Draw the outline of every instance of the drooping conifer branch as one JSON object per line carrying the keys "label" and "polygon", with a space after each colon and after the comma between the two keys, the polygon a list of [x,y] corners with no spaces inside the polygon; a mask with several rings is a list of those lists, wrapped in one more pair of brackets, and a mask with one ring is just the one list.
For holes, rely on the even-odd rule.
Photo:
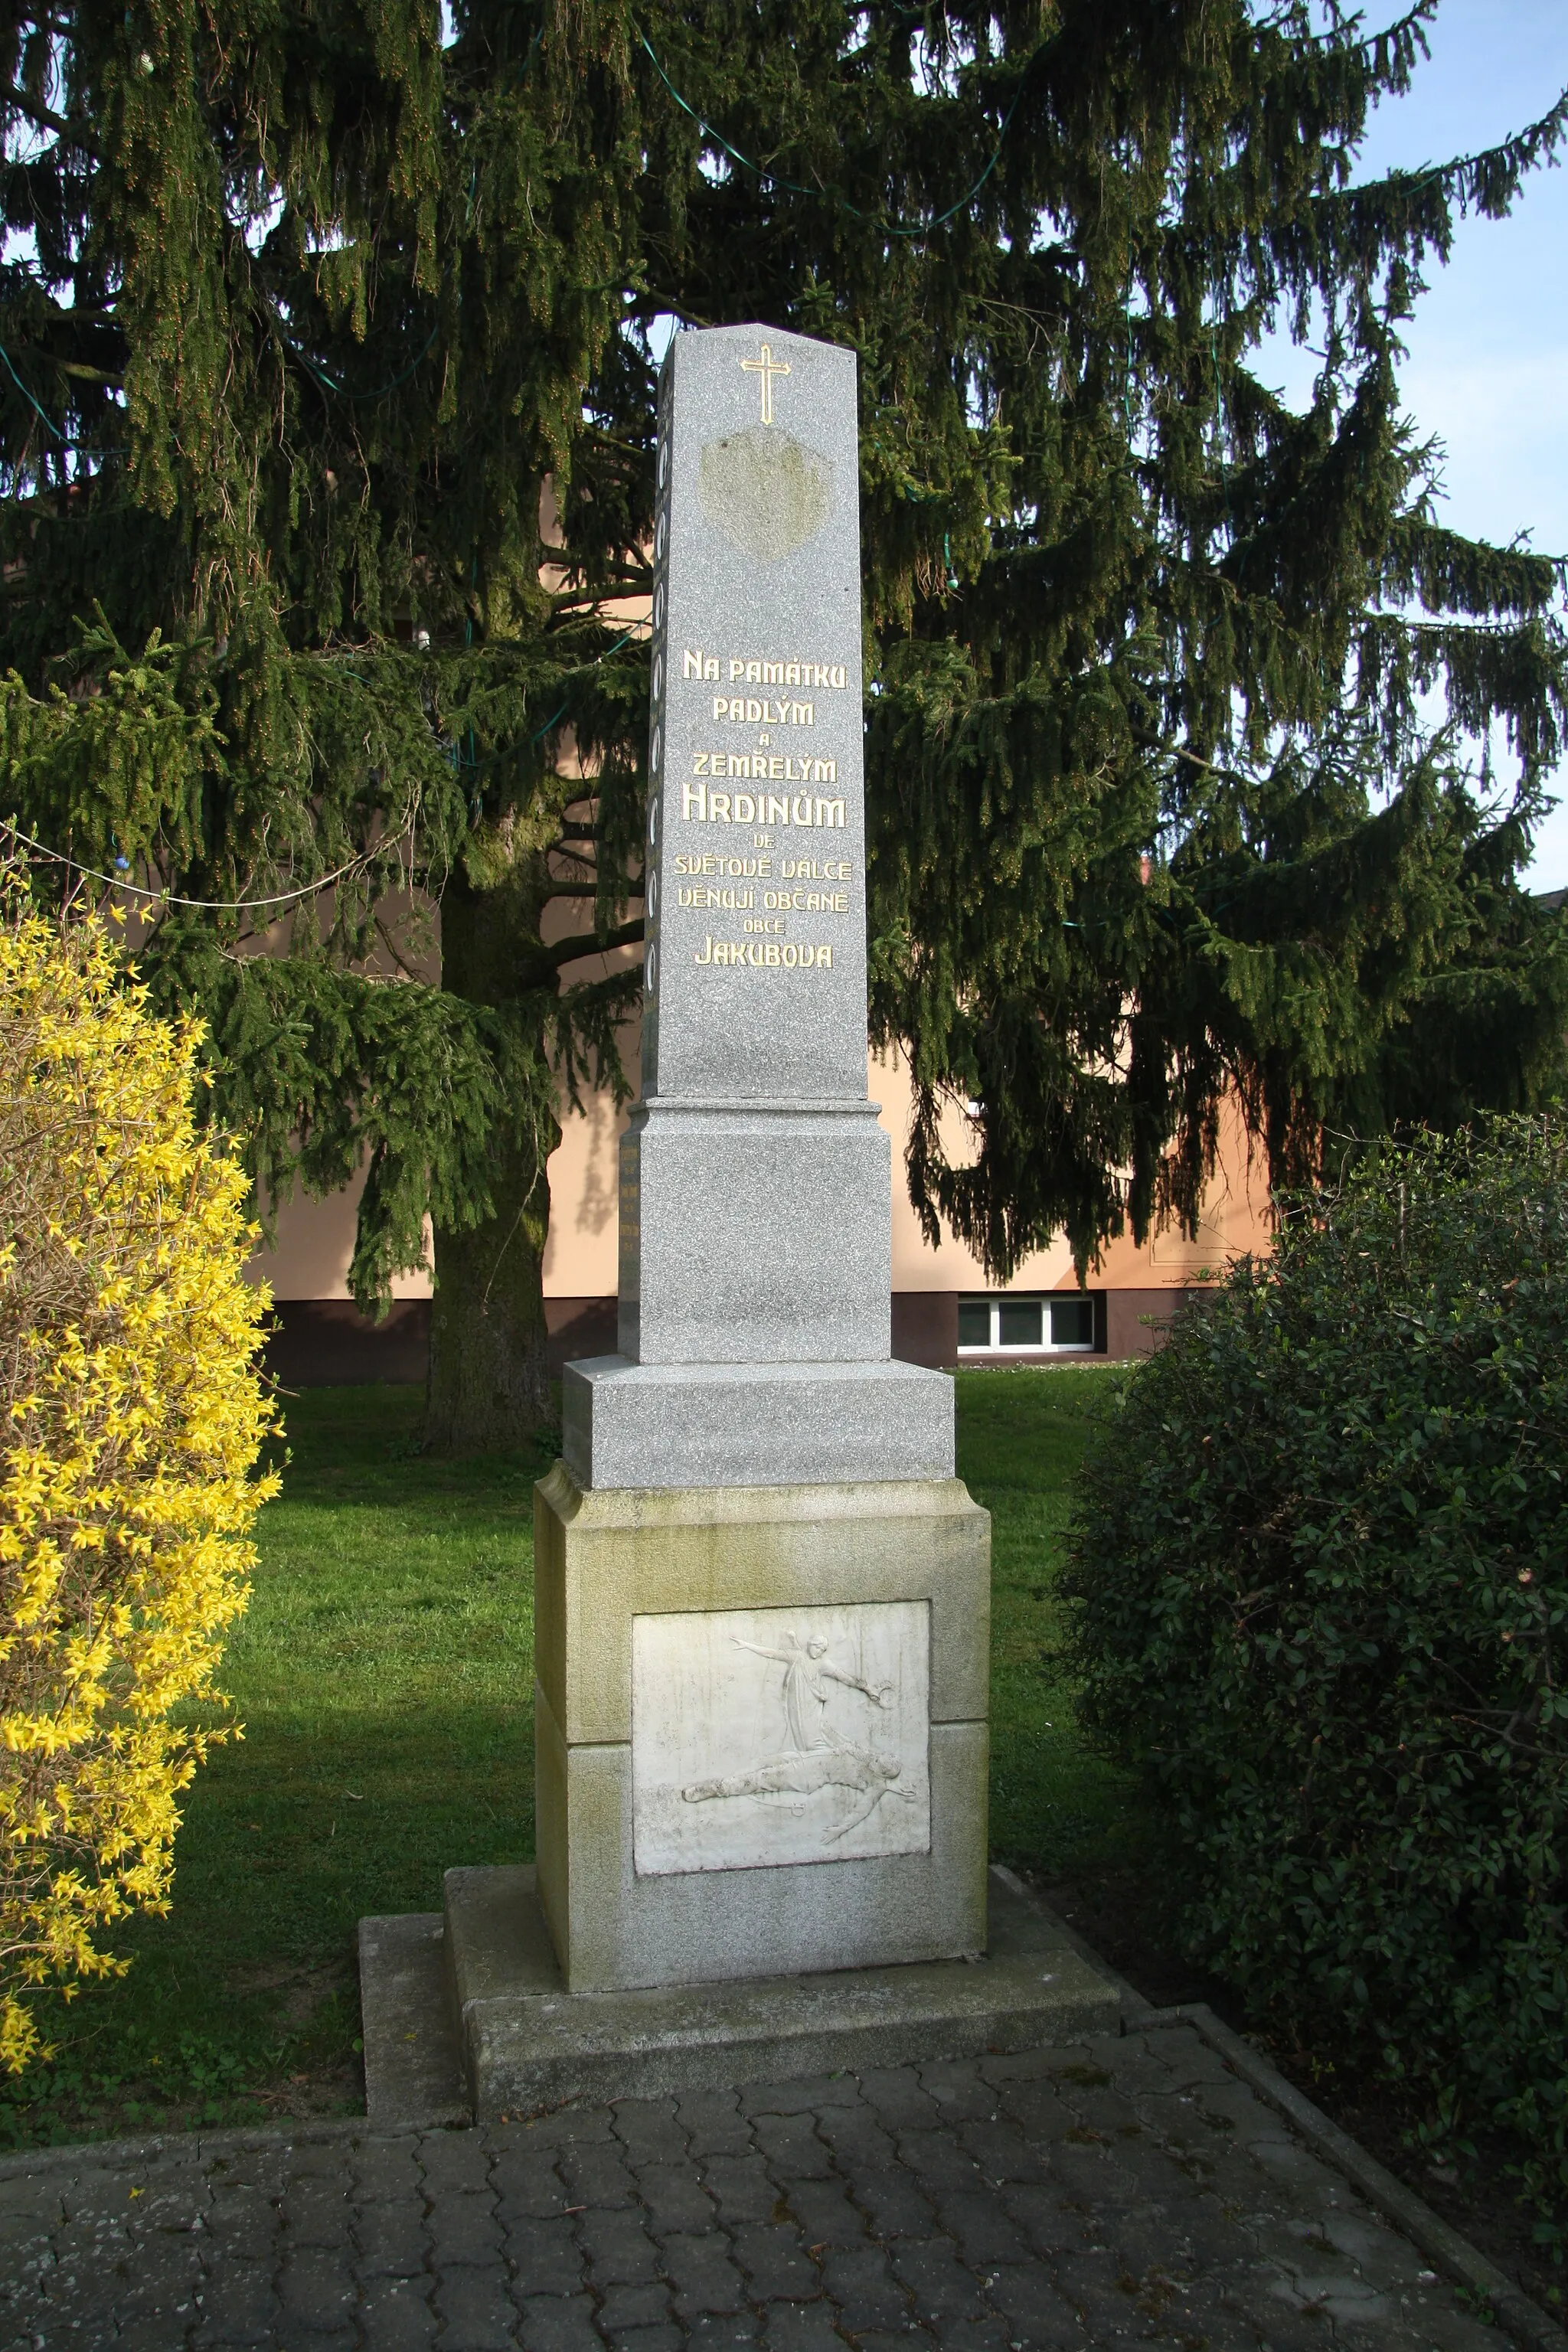
{"label": "drooping conifer branch", "polygon": [[[243,1129],[268,1192],[367,1174],[353,1283],[367,1302],[419,1254],[428,1212],[449,1297],[486,1295],[528,1377],[519,1389],[497,1357],[497,1424],[543,1404],[537,1270],[558,1083],[626,1085],[616,1023],[636,1002],[636,962],[584,987],[561,981],[574,957],[636,943],[647,665],[624,601],[648,589],[655,320],[765,320],[854,344],[861,369],[874,1024],[906,1049],[917,1086],[908,1179],[927,1229],[955,1228],[1000,1272],[1064,1229],[1085,1264],[1111,1233],[1195,1213],[1227,1091],[1281,1171],[1309,1168],[1323,1132],[1534,1097],[1558,1073],[1568,988],[1560,933],[1515,883],[1567,720],[1560,573],[1529,549],[1470,544],[1433,521],[1433,458],[1401,415],[1398,334],[1463,206],[1500,215],[1563,140],[1563,105],[1483,156],[1361,184],[1355,163],[1371,106],[1405,89],[1424,49],[1426,0],[1384,28],[1233,0],[909,9],[743,0],[663,16],[468,0],[444,36],[433,0],[395,21],[350,9],[327,28],[175,7],[147,20],[56,8],[13,18],[1,64],[12,226],[31,247],[0,272],[0,595],[2,804],[42,841],[99,871],[154,874],[182,898],[237,901],[319,882],[253,964],[238,911],[167,915],[142,951],[160,996],[205,1008],[222,1113]],[[1278,323],[1323,338],[1314,398],[1295,414],[1253,372],[1259,340]],[[1517,758],[1507,790],[1458,756],[1498,723]],[[543,940],[592,892],[593,929]]]}

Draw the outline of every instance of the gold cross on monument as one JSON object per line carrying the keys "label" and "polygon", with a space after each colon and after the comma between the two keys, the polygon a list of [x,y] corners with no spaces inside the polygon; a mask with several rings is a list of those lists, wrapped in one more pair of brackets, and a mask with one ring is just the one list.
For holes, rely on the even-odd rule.
{"label": "gold cross on monument", "polygon": [[760,356],[754,359],[742,359],[739,363],[742,371],[758,373],[762,376],[761,392],[762,395],[761,420],[766,425],[773,423],[772,381],[774,374],[786,375],[792,372],[789,363],[773,362],[770,346],[766,341],[760,343]]}

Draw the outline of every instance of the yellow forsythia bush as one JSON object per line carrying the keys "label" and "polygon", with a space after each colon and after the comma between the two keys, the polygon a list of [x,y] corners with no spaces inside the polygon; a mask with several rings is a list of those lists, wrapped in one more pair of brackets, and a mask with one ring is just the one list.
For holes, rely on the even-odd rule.
{"label": "yellow forsythia bush", "polygon": [[125,980],[112,935],[100,920],[47,921],[30,911],[15,874],[0,874],[0,2064],[17,2073],[41,2050],[28,1989],[123,1972],[129,1963],[102,1948],[101,1930],[133,1909],[166,1912],[180,1796],[219,1730],[180,1719],[223,1705],[215,1680],[225,1633],[248,1600],[252,1518],[277,1482],[253,1474],[273,1412],[255,1365],[268,1296],[240,1279],[251,1239],[245,1175],[221,1148],[198,1136],[192,1112],[199,1026],[162,1022]]}

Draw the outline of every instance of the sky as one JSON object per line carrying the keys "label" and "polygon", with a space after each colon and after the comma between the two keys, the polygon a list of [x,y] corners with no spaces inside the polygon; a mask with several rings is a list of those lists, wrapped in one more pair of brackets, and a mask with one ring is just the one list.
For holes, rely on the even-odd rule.
{"label": "sky", "polygon": [[[1542,171],[1527,182],[1512,214],[1500,223],[1473,218],[1459,224],[1449,265],[1428,270],[1429,289],[1407,331],[1402,387],[1411,418],[1445,446],[1443,520],[1465,534],[1505,543],[1521,532],[1542,552],[1568,555],[1568,167]],[[1482,149],[1544,114],[1568,82],[1568,0],[1444,0],[1428,35],[1431,54],[1405,98],[1388,100],[1373,120],[1358,177],[1373,177],[1395,165],[1414,166]],[[1568,771],[1553,780],[1561,804],[1539,833],[1527,886],[1538,890],[1568,887]],[[1394,20],[1400,0],[1384,0],[1384,13],[1369,8],[1369,26]],[[1291,391],[1293,370],[1281,366],[1279,382]]]}

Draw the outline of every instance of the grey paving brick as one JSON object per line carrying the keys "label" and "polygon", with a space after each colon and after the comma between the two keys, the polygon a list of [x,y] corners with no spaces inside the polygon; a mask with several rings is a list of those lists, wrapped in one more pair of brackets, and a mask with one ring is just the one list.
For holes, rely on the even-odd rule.
{"label": "grey paving brick", "polygon": [[752,2118],[764,2114],[786,2115],[858,2105],[861,2096],[856,2077],[843,2071],[802,2077],[789,2083],[747,2086],[741,2093],[742,2106]]}
{"label": "grey paving brick", "polygon": [[534,2296],[519,2302],[519,2341],[525,2352],[604,2352],[603,2341],[594,2323],[594,2304],[589,2296],[584,2294],[569,2297]]}
{"label": "grey paving brick", "polygon": [[698,2352],[735,2352],[735,2348],[752,2346],[759,2342],[762,2332],[755,2313],[748,2309],[730,2314],[699,2314],[682,2322],[688,2345],[696,2347]]}
{"label": "grey paving brick", "polygon": [[429,2301],[429,2280],[376,2279],[363,2289],[356,2316],[363,2332],[366,2352],[424,2352],[435,2344],[440,2322]]}
{"label": "grey paving brick", "polygon": [[642,2165],[634,2175],[638,2192],[648,2217],[648,2224],[657,2236],[668,2230],[700,2230],[710,2226],[716,2214],[714,2201],[704,2186],[696,2162]]}
{"label": "grey paving brick", "polygon": [[770,2219],[780,2192],[769,2175],[762,2155],[754,2152],[742,2157],[720,2156],[708,2159],[702,2166],[702,2179],[717,2208],[719,2219],[725,2227]]}
{"label": "grey paving brick", "polygon": [[822,2289],[837,2311],[842,2326],[852,2336],[860,2336],[868,2329],[898,2329],[911,2323],[912,2310],[910,2296],[897,2279],[887,2250],[869,2244],[861,2248],[830,2250],[822,2260]]}
{"label": "grey paving brick", "polygon": [[1180,2089],[1205,2084],[1225,2084],[1237,2079],[1222,2056],[1202,2039],[1194,2028],[1185,2025],[1146,2032],[1142,2038],[1145,2048],[1167,2064]]}
{"label": "grey paving brick", "polygon": [[[1163,2342],[1203,2345],[1205,2352],[1268,2352],[1268,2342],[1244,2315],[1221,2300],[1217,2289],[1205,2283],[1185,2290],[1170,2308],[1163,2322]],[[1335,2341],[1331,2331],[1320,2330],[1319,2352],[1324,2352]],[[1489,2352],[1503,2352],[1494,2336]]]}
{"label": "grey paving brick", "polygon": [[363,2279],[379,2276],[405,2277],[418,2275],[425,2270],[427,2239],[424,2199],[415,2191],[397,2200],[390,2199],[358,2208],[353,2215],[352,2232],[356,2273]]}
{"label": "grey paving brick", "polygon": [[1068,2132],[1079,2126],[1080,2119],[1074,2105],[1064,2095],[1054,2081],[1047,2077],[1029,2077],[999,2085],[999,2114],[1016,2124],[1027,2141],[1050,2145],[1065,2137]]}
{"label": "grey paving brick", "polygon": [[1259,2168],[1274,2189],[1286,2191],[1293,2203],[1329,2207],[1339,2201],[1344,2194],[1342,2179],[1279,2126],[1273,2132],[1249,2139],[1244,2153]]}
{"label": "grey paving brick", "polygon": [[684,2094],[676,2102],[679,2122],[689,2137],[690,2153],[696,2156],[744,2153],[751,2146],[750,2121],[742,2110],[738,2091],[710,2090]]}
{"label": "grey paving brick", "polygon": [[857,2107],[826,2111],[817,2120],[818,2136],[832,2152],[840,2170],[851,2170],[863,2165],[881,2169],[897,2162],[896,2142],[892,2132],[874,2109],[863,2102]]}
{"label": "grey paving brick", "polygon": [[765,2112],[753,2116],[753,2137],[775,2179],[788,2179],[826,2177],[833,2169],[830,2149],[817,2134],[811,2112],[783,2114]]}
{"label": "grey paving brick", "polygon": [[929,2194],[938,2197],[945,2189],[964,2190],[979,2186],[983,2177],[973,2158],[952,2132],[922,2128],[905,2130],[899,2135],[898,2152],[900,2162],[907,2167]]}
{"label": "grey paving brick", "polygon": [[402,2199],[416,2193],[424,2170],[420,2161],[418,2135],[408,2134],[375,2137],[355,2144],[349,2158],[349,2168],[354,2185],[354,2202],[363,2203],[386,2199]]}
{"label": "grey paving brick", "polygon": [[[1126,2209],[1108,2209],[1098,2216],[1100,2235],[1126,2270],[1137,2274],[1152,2268],[1166,2269],[1173,2277],[1190,2277],[1214,2265],[1213,2245],[1202,2251],[1187,2225],[1195,2210],[1190,2205],[1165,2210],[1136,2200]],[[1238,2252],[1226,2259],[1242,2258]]]}
{"label": "grey paving brick", "polygon": [[633,2166],[681,2162],[686,2158],[688,2136],[673,2098],[654,2099],[622,2099],[615,2105],[613,2121],[616,2138],[623,2145]]}
{"label": "grey paving brick", "polygon": [[258,2189],[247,2185],[218,2188],[207,2213],[209,2243],[240,2261],[260,2262],[274,2258],[281,2246],[282,2220],[275,2204]]}
{"label": "grey paving brick", "polygon": [[281,2308],[276,2291],[273,2267],[236,2260],[208,2272],[202,2284],[202,2309],[196,2335],[198,2343],[218,2347],[253,2347],[269,2343],[281,2319]]}
{"label": "grey paving brick", "polygon": [[1075,2308],[1057,2286],[1051,2268],[1042,2262],[1027,2262],[990,2268],[984,2273],[986,2301],[1006,2322],[1009,2342],[1023,2347],[1023,2352],[1058,2352],[1058,2347],[1079,2347],[1084,2341]]}
{"label": "grey paving brick", "polygon": [[1065,2196],[1079,2198],[1093,2205],[1126,2204],[1135,2193],[1131,2175],[1116,2164],[1114,2147],[1107,2143],[1077,2143],[1066,2141],[1058,2144],[1051,2152],[1050,2178],[1053,2185]]}
{"label": "grey paving brick", "polygon": [[[1218,2084],[1204,2083],[1177,2093],[1178,2098],[1189,2103],[1205,2127],[1243,2146],[1255,2137],[1291,2137],[1290,2129],[1279,2114],[1243,2083],[1232,2080]],[[1153,2103],[1154,2095],[1145,2095],[1137,2102],[1141,2106]]]}
{"label": "grey paving brick", "polygon": [[593,2283],[603,2291],[614,2284],[650,2284],[659,2273],[658,2252],[637,2212],[604,2210],[584,2215],[578,2239],[589,2264]]}
{"label": "grey paving brick", "polygon": [[718,2315],[739,2312],[750,2299],[747,2282],[732,2256],[728,2236],[717,2230],[698,2234],[673,2233],[662,2242],[664,2273],[671,2284],[676,2315],[685,2320],[702,2314]]}
{"label": "grey paving brick", "polygon": [[993,2085],[985,2079],[978,2061],[939,2061],[923,2063],[919,2070],[921,2084],[935,2102],[946,2120],[952,2121],[965,2116],[986,2121],[995,2114],[998,2103]]}
{"label": "grey paving brick", "polygon": [[[1137,2105],[1112,2087],[1065,2092],[1064,2102],[1071,2107],[1080,2126],[1113,2145],[1123,2137],[1142,2137],[1148,2129],[1147,2120]],[[1219,2118],[1219,2122],[1228,2130],[1228,2119]]]}
{"label": "grey paving brick", "polygon": [[485,2267],[461,2267],[441,2273],[437,2278],[431,2302],[443,2325],[439,2339],[441,2352],[504,2352],[517,2341],[518,2312],[500,2265]]}
{"label": "grey paving brick", "polygon": [[289,2181],[314,2177],[330,2181],[337,2181],[343,2173],[344,2142],[334,2137],[318,2139],[303,2134],[288,2142],[286,2163]]}
{"label": "grey paving brick", "polygon": [[1014,2339],[1005,2322],[994,2316],[983,2316],[976,2318],[961,2317],[943,2322],[941,2333],[942,2352],[1013,2352]]}
{"label": "grey paving brick", "polygon": [[982,2176],[990,2182],[1038,2180],[1047,2177],[1048,2159],[1037,2145],[1031,2143],[1019,2126],[1006,2116],[964,2120],[958,2125],[957,2135],[960,2143],[975,2163]]}
{"label": "grey paving brick", "polygon": [[1133,2342],[1232,2352],[1506,2352],[1404,2242],[1191,2036],[1161,2032],[1119,2043],[723,2093],[626,2101],[465,2132],[137,2146],[0,2179],[0,2347],[173,2352],[1101,2352]]}
{"label": "grey paving brick", "polygon": [[931,2234],[934,2220],[934,2205],[910,2173],[900,2167],[878,2171],[855,2171],[850,2177],[852,2196],[875,2232],[885,2239],[903,2234],[923,2237]]}
{"label": "grey paving brick", "polygon": [[1037,2255],[1048,2255],[1081,2243],[1087,2210],[1079,2211],[1055,2185],[1021,2185],[997,2193],[1005,2210]]}
{"label": "grey paving brick", "polygon": [[507,2222],[504,2249],[515,2273],[515,2292],[520,2295],[559,2295],[577,2293],[583,2284],[584,2255],[577,2242],[575,2217],[558,2216],[543,2220],[534,2215],[519,2216]]}
{"label": "grey paving brick", "polygon": [[1113,2150],[1117,2168],[1127,2175],[1139,2201],[1173,2211],[1205,2196],[1201,2165],[1194,2164],[1182,2150],[1161,2145],[1151,2136],[1138,2142],[1118,2141]]}
{"label": "grey paving brick", "polygon": [[1023,2234],[995,2194],[987,2189],[945,2194],[936,2211],[942,2229],[951,2234],[963,2259],[975,2267],[1027,2260],[1029,2250]]}
{"label": "grey paving brick", "polygon": [[990,2053],[976,2062],[984,2079],[994,2084],[1050,2075],[1059,2064],[1058,2053],[1047,2050],[1029,2049],[1024,2051]]}
{"label": "grey paving brick", "polygon": [[121,2326],[114,2339],[116,2352],[165,2352],[187,2345],[192,2322],[189,2305],[181,2310],[129,2319]]}
{"label": "grey paving brick", "polygon": [[769,2352],[847,2352],[845,2338],[839,2331],[834,2307],[826,2301],[769,2303],[763,2312],[763,2340]]}
{"label": "grey paving brick", "polygon": [[668,2324],[670,2318],[669,2296],[663,2283],[654,2282],[639,2285],[623,2284],[612,2286],[604,2295],[597,2316],[598,2326],[606,2335],[616,2336],[634,2329]]}
{"label": "grey paving brick", "polygon": [[910,2067],[866,2070],[858,2076],[861,2095],[889,2130],[940,2124],[942,2112],[921,2084],[916,2068]]}
{"label": "grey paving brick", "polygon": [[[145,2308],[168,2309],[194,2295],[203,2284],[203,2264],[195,2249],[187,2241],[182,2244],[147,2242],[139,2247],[129,2263],[117,2265],[121,2282],[115,2295],[115,2308],[124,2317],[140,2315]],[[73,2266],[79,2277],[79,2289],[88,2284],[84,2264]]]}
{"label": "grey paving brick", "polygon": [[734,2256],[748,2279],[753,2301],[807,2298],[816,2293],[820,2283],[816,2267],[805,2252],[797,2228],[791,2224],[754,2223],[740,2226],[731,2233]]}
{"label": "grey paving brick", "polygon": [[57,2169],[45,2170],[13,2173],[5,2182],[0,2197],[6,2221],[33,2222],[42,2226],[65,2219],[65,2177]]}
{"label": "grey paving brick", "polygon": [[506,2148],[497,2155],[490,2178],[500,2215],[509,2221],[514,2217],[560,2214],[567,2205],[580,2201],[568,2194],[552,2154],[542,2150]]}
{"label": "grey paving brick", "polygon": [[511,2126],[488,2126],[487,2134],[493,2147],[500,2147],[508,2132],[524,2137],[530,2146],[556,2151],[595,2144],[618,2145],[615,2138],[612,2107],[580,2101],[515,2121]]}
{"label": "grey paving brick", "polygon": [[484,2135],[477,2131],[444,2130],[421,2134],[417,2154],[428,2194],[445,2196],[467,2192],[482,2193],[489,2189],[490,2154]]}
{"label": "grey paving brick", "polygon": [[1131,2331],[1139,2316],[1134,2308],[1135,2282],[1109,2251],[1081,2250],[1058,2253],[1052,2263],[1057,2289],[1079,2315],[1091,2337],[1098,2338]]}
{"label": "grey paving brick", "polygon": [[601,2315],[600,2325],[606,2336],[613,2352],[681,2352],[685,2338],[682,2330],[673,2323],[642,2326],[614,2329],[606,2328]]}
{"label": "grey paving brick", "polygon": [[798,2179],[790,2184],[786,2199],[807,2246],[857,2244],[865,2235],[865,2220],[852,2200],[847,2183],[842,2179]]}
{"label": "grey paving brick", "polygon": [[351,2219],[347,2178],[341,2176],[335,2180],[312,2176],[291,2183],[287,2193],[285,2211],[285,2241],[290,2249],[341,2247],[348,2241]]}
{"label": "grey paving brick", "polygon": [[490,2198],[469,2194],[436,2199],[428,2221],[432,2265],[438,2273],[457,2266],[494,2266],[500,2256],[504,2232]]}
{"label": "grey paving brick", "polygon": [[636,2180],[619,2146],[608,2147],[590,2144],[562,2148],[558,2168],[568,2192],[566,2203],[595,2209],[631,2209],[638,2202]]}
{"label": "grey paving brick", "polygon": [[984,2302],[976,2276],[961,2262],[952,2240],[941,2239],[900,2239],[889,2250],[895,2276],[910,2295],[917,2315],[931,2324],[963,2316],[981,2316]]}
{"label": "grey paving brick", "polygon": [[324,2331],[348,2323],[357,2300],[357,2286],[350,2270],[346,2254],[335,2249],[304,2248],[286,2258],[279,2273],[278,2285],[284,2330]]}

